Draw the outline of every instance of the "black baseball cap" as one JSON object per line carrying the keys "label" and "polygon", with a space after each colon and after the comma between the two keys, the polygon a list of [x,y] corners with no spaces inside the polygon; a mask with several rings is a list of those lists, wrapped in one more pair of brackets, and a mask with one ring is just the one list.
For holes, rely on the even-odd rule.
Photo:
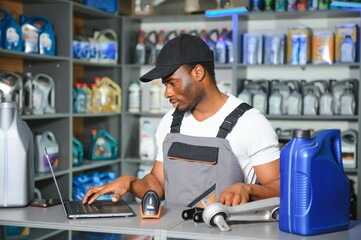
{"label": "black baseball cap", "polygon": [[182,34],[174,38],[169,41],[165,44],[160,52],[158,57],[156,61],[156,67],[151,70],[147,73],[140,77],[140,81],[144,82],[148,82],[154,79],[162,78],[167,76],[175,72],[178,68],[184,64],[193,63],[207,62],[214,61],[214,56],[213,51],[209,49],[208,45],[200,38],[196,36],[188,34]]}

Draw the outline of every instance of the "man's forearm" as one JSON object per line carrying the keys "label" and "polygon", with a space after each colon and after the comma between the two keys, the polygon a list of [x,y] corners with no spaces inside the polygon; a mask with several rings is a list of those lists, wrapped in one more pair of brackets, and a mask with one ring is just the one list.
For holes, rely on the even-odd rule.
{"label": "man's forearm", "polygon": [[163,188],[155,176],[151,173],[148,173],[144,178],[140,179],[136,178],[137,177],[132,177],[131,182],[130,192],[139,198],[142,198],[146,191],[151,190],[152,190],[156,191],[160,198],[162,199],[164,194],[164,190]]}
{"label": "man's forearm", "polygon": [[276,179],[269,183],[264,185],[260,185],[254,184],[250,185],[250,198],[252,201],[257,200],[279,196],[280,196],[280,179]]}

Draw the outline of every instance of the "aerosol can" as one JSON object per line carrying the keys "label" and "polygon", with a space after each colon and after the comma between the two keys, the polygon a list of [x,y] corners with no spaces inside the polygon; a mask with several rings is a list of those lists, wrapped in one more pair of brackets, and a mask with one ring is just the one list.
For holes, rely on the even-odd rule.
{"label": "aerosol can", "polygon": [[24,207],[28,205],[33,198],[34,194],[34,149],[32,132],[26,123],[22,121],[17,111],[14,103],[5,103],[0,103],[0,174],[1,178],[0,185],[0,207]]}
{"label": "aerosol can", "polygon": [[23,86],[22,77],[18,74],[14,72],[8,71],[3,71],[1,72],[0,73],[0,92],[1,97],[0,102],[13,102],[17,104],[19,114],[22,114],[23,108]]}
{"label": "aerosol can", "polygon": [[45,154],[44,150],[46,147],[50,161],[54,170],[59,168],[59,145],[56,140],[54,133],[50,131],[46,131],[40,134],[36,134],[35,139],[35,171],[38,172],[49,172],[50,168]]}
{"label": "aerosol can", "polygon": [[53,79],[53,78],[46,74],[41,73],[35,75],[32,81],[33,83],[33,94],[32,98],[33,100],[33,107],[32,112],[37,115],[47,113],[55,113],[55,83]]}

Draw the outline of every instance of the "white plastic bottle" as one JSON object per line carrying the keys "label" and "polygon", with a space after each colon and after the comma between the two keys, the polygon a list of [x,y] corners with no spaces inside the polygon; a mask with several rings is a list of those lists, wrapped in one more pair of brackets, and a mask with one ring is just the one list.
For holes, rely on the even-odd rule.
{"label": "white plastic bottle", "polygon": [[139,83],[137,80],[133,80],[129,87],[128,92],[129,93],[128,110],[130,112],[140,112],[141,102],[141,88]]}
{"label": "white plastic bottle", "polygon": [[153,81],[150,90],[150,106],[149,111],[152,112],[156,112],[154,113],[160,112],[161,106],[161,88],[158,82],[157,81]]}
{"label": "white plastic bottle", "polygon": [[173,107],[168,98],[165,97],[166,86],[163,84],[161,84],[161,97],[160,95],[161,101],[160,99],[161,103],[161,112],[165,113],[173,109]]}

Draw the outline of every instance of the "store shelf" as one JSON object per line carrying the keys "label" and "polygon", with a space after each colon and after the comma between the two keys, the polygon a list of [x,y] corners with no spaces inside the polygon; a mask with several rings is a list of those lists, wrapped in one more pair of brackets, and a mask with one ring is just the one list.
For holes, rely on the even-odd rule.
{"label": "store shelf", "polygon": [[28,53],[13,51],[2,49],[0,49],[0,56],[9,58],[26,60],[39,61],[55,61],[53,62],[60,61],[68,61],[69,59],[68,57],[62,56],[53,56],[36,54]]}
{"label": "store shelf", "polygon": [[79,13],[83,15],[88,17],[104,19],[111,18],[120,18],[120,16],[102,11],[95,8],[90,7],[80,3],[74,2],[72,2],[73,7],[73,11],[76,13]]}
{"label": "store shelf", "polygon": [[117,117],[121,115],[121,113],[117,112],[110,112],[106,113],[75,113],[71,115],[75,118],[88,118],[105,117]]}
{"label": "store shelf", "polygon": [[119,64],[107,64],[92,62],[84,60],[78,59],[73,59],[73,64],[79,65],[87,67],[104,68],[118,68],[122,66]]}
{"label": "store shelf", "polygon": [[90,170],[112,165],[120,163],[122,160],[118,158],[119,159],[109,160],[84,160],[84,161],[83,165],[75,167],[73,167],[72,171],[75,172]]}
{"label": "store shelf", "polygon": [[318,115],[314,116],[302,115],[301,116],[295,115],[265,115],[267,119],[272,120],[289,120],[300,121],[304,120],[317,121],[348,121],[357,122],[358,120],[358,116],[324,116]]}
{"label": "store shelf", "polygon": [[67,113],[54,113],[56,114],[52,114],[34,115],[21,115],[21,118],[24,120],[33,120],[50,119],[58,119],[67,118],[71,115]]}
{"label": "store shelf", "polygon": [[360,67],[360,63],[342,63],[324,64],[311,64],[313,63],[302,65],[284,64],[280,65],[264,64],[258,64],[260,65],[252,64],[244,64],[240,63],[236,65],[239,68],[299,68],[303,69],[310,68],[348,68],[357,69]]}
{"label": "store shelf", "polygon": [[[35,173],[35,181],[39,181],[43,180],[50,179],[52,180],[52,176],[50,172],[45,172],[47,173]],[[66,170],[54,170],[54,174],[58,177],[66,175],[70,173],[70,170],[68,169]]]}
{"label": "store shelf", "polygon": [[294,19],[301,19],[299,18],[308,19],[331,18],[337,18],[356,17],[360,17],[360,12],[356,10],[348,9],[350,10],[340,9],[336,10],[335,8],[330,10],[321,10],[313,11],[309,10],[301,11],[290,11],[280,12],[270,11],[256,12],[252,12],[245,13],[240,15],[240,20],[273,20]]}

